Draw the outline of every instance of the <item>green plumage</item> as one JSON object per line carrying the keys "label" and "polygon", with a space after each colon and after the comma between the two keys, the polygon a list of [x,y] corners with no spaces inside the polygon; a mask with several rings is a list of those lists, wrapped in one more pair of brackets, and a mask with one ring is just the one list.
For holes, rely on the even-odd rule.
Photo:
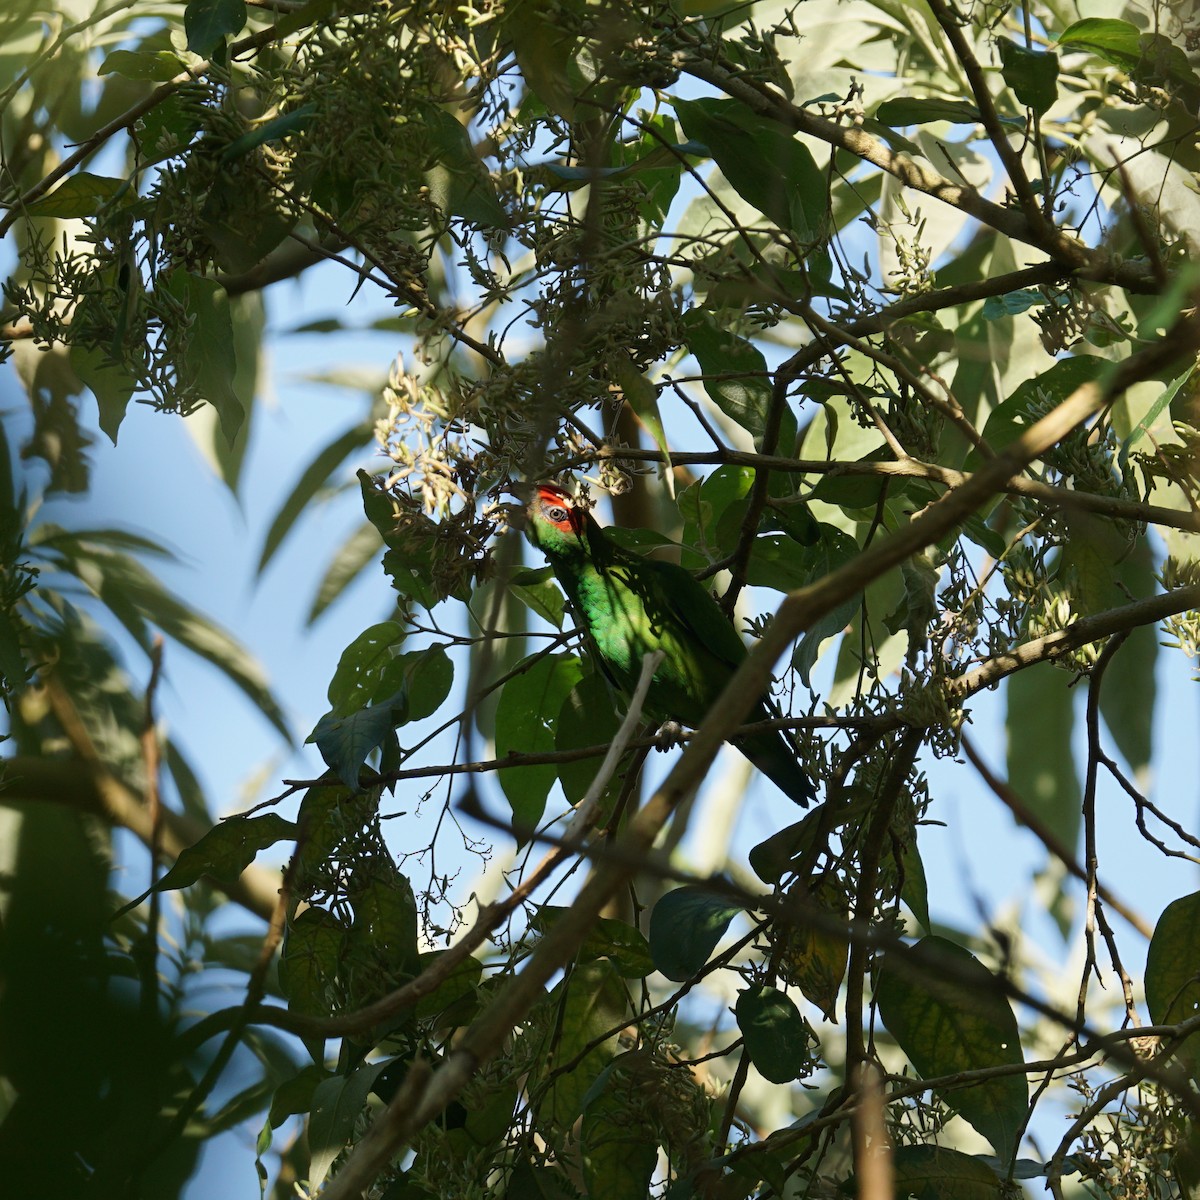
{"label": "green plumage", "polygon": [[[664,656],[652,679],[644,707],[651,719],[697,727],[703,720],[746,655],[742,641],[709,592],[685,570],[676,564],[646,559],[617,545],[566,492],[543,484],[529,507],[526,531],[531,542],[542,550],[565,592],[576,618],[586,631],[599,666],[614,688],[628,700],[636,688],[645,654],[661,649]],[[767,733],[735,739],[733,744],[797,803],[805,806],[814,795],[813,785],[799,767],[793,750],[781,733]],[[763,697],[750,712],[748,722],[769,719],[773,714]]]}

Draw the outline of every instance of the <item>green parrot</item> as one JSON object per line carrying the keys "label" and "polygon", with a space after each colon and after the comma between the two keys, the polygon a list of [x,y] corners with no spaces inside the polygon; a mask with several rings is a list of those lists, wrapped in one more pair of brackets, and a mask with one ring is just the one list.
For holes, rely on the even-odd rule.
{"label": "green parrot", "polygon": [[[680,565],[645,558],[619,546],[563,488],[541,483],[527,507],[526,537],[544,553],[588,639],[597,663],[612,686],[628,700],[636,688],[645,654],[661,649],[664,656],[651,680],[644,708],[650,719],[699,727],[748,651],[708,590]],[[732,743],[795,802],[806,807],[816,792],[781,731],[734,738]],[[746,722],[770,719],[774,715],[764,695],[751,711]]]}

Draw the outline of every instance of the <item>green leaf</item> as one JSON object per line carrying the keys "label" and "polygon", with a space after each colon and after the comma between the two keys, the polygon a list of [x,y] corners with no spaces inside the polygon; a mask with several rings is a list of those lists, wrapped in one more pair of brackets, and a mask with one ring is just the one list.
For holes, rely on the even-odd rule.
{"label": "green leaf", "polygon": [[658,1160],[658,1139],[652,1126],[643,1120],[633,1119],[636,1080],[620,1069],[625,1056],[620,1056],[606,1070],[603,1088],[589,1099],[584,1110],[579,1136],[583,1176],[588,1195],[613,1200],[645,1200]]}
{"label": "green leaf", "polygon": [[467,128],[440,105],[425,103],[419,106],[423,130],[431,145],[433,160],[426,173],[432,197],[442,211],[492,230],[506,230],[510,225],[507,215],[499,202],[490,176],[473,147]]}
{"label": "green leaf", "polygon": [[[1153,626],[1143,625],[1134,628],[1107,666],[1100,690],[1100,710],[1109,733],[1136,776],[1142,778],[1151,765],[1152,737],[1157,693],[1155,672],[1159,651],[1158,634]],[[1132,550],[1121,559],[1113,571],[1123,594],[1140,600],[1154,595],[1157,589],[1155,554],[1149,538],[1137,538]]]}
{"label": "green leaf", "polygon": [[1033,307],[1045,305],[1048,301],[1039,289],[1020,289],[1003,295],[989,297],[983,305],[982,314],[985,321],[994,321],[1021,314]]}
{"label": "green leaf", "polygon": [[700,886],[685,886],[669,892],[659,899],[652,911],[649,928],[649,942],[655,968],[669,979],[678,982],[690,979],[701,970],[712,954],[732,920],[741,911],[741,906]]}
{"label": "green leaf", "polygon": [[317,110],[316,103],[309,103],[255,126],[250,130],[227,145],[219,157],[224,164],[245,156],[260,145],[283,140],[292,134],[307,128]]}
{"label": "green leaf", "polygon": [[[466,1023],[474,1013],[477,994],[482,973],[482,962],[468,955],[432,992],[418,1000],[414,1010],[415,1017],[422,1021],[432,1021],[436,1027]],[[422,974],[436,963],[447,951],[434,951],[420,955],[416,974]]]}
{"label": "green leaf", "polygon": [[124,418],[135,388],[135,382],[123,365],[115,361],[100,348],[73,344],[70,351],[71,367],[93,394],[98,404],[100,428],[110,439],[115,447],[119,428]]}
{"label": "green leaf", "polygon": [[324,1182],[330,1168],[349,1140],[358,1116],[366,1104],[376,1078],[387,1063],[381,1061],[363,1064],[348,1077],[338,1076],[322,1081],[314,1091],[312,1108],[308,1126],[308,1141],[311,1157],[308,1179],[309,1186],[315,1191]]}
{"label": "green leaf", "polygon": [[140,118],[134,128],[134,135],[141,156],[140,160],[142,167],[148,167],[178,153],[190,143],[201,126],[201,116],[190,88],[183,87],[163,99]]}
{"label": "green leaf", "polygon": [[155,885],[158,891],[174,890],[190,886],[208,874],[222,883],[233,883],[249,865],[260,851],[282,840],[295,839],[296,825],[273,812],[251,817],[232,817],[214,826],[196,843],[182,851],[172,866]]}
{"label": "green leaf", "polygon": [[176,364],[183,380],[195,388],[200,397],[216,409],[227,441],[232,445],[245,416],[244,408],[234,388],[236,358],[228,294],[216,280],[199,276],[183,270],[174,270],[165,285],[169,293],[185,307],[185,319],[191,324],[182,340],[181,361]]}
{"label": "green leaf", "polygon": [[[1018,1024],[993,975],[967,951],[943,938],[930,936],[913,947],[887,953],[874,990],[881,1019],[921,1076],[928,1078],[1023,1062]],[[990,1078],[967,1086],[939,1091],[940,1098],[988,1140],[1005,1164],[1015,1155],[1017,1134],[1024,1126],[1028,1102],[1028,1084],[1023,1074]]]}
{"label": "green leaf", "polygon": [[773,886],[787,873],[811,845],[820,828],[823,818],[823,805],[818,805],[801,820],[780,830],[750,850],[748,858],[751,867],[764,883]]}
{"label": "green leaf", "polygon": [[[578,961],[583,962],[603,958],[609,959],[623,977],[636,979],[643,978],[655,969],[648,941],[638,928],[616,918],[597,918],[576,954]],[[548,904],[540,907],[530,922],[530,930],[543,935],[572,909]]]}
{"label": "green leaf", "polygon": [[52,192],[32,202],[25,207],[25,214],[32,217],[70,219],[96,215],[122,192],[129,192],[132,199],[128,181],[124,179],[100,176],[87,172],[78,172],[68,178]]}
{"label": "green leaf", "polygon": [[[1151,1019],[1154,1024],[1175,1024],[1196,1017],[1200,1012],[1200,892],[1195,892],[1174,901],[1164,910],[1156,925],[1147,954],[1145,977],[1145,994]],[[1176,1053],[1193,1077],[1200,1080],[1200,1034],[1193,1034],[1186,1039]]]}
{"label": "green leaf", "polygon": [[[611,742],[621,725],[611,691],[601,675],[592,673],[582,677],[564,699],[558,718],[555,736],[555,748],[561,751],[604,745]],[[559,764],[558,776],[567,800],[572,806],[582,800],[595,778],[603,761],[602,756]],[[610,794],[620,790],[623,775],[618,769],[609,785]]]}
{"label": "green leaf", "polygon": [[385,740],[406,717],[407,694],[402,690],[376,705],[368,705],[343,717],[331,712],[322,717],[307,740],[315,743],[325,762],[353,792],[360,789],[360,770],[368,756],[382,745]]}
{"label": "green leaf", "polygon": [[924,867],[919,852],[915,832],[904,846],[899,865],[902,876],[901,899],[924,928],[928,930],[932,928],[928,903],[928,889]]}
{"label": "green leaf", "polygon": [[783,1085],[801,1076],[809,1062],[808,1044],[811,1030],[793,1001],[783,992],[771,987],[753,985],[739,993],[735,1011],[737,1024],[743,1036],[745,1049],[756,1069],[770,1082]]}
{"label": "green leaf", "polygon": [[356,1006],[368,1003],[387,989],[380,982],[386,978],[390,987],[411,976],[419,958],[417,907],[411,883],[394,865],[389,858],[363,860],[354,870],[347,890],[355,913],[346,947],[358,962],[377,963],[378,969],[367,973],[371,981],[370,994],[351,995],[351,1003]]}
{"label": "green leaf", "polygon": [[319,583],[306,619],[311,626],[343,593],[349,584],[370,564],[379,558],[380,542],[377,530],[370,523],[364,523],[337,549],[327,566]]}
{"label": "green leaf", "polygon": [[[803,995],[819,1008],[828,1021],[836,1021],[836,1003],[848,964],[849,946],[846,936],[805,922],[802,917],[791,930],[781,963],[786,981],[799,987]],[[844,927],[849,918],[848,904],[844,892],[831,875],[826,873],[814,877],[809,884],[809,900],[821,911]]]}
{"label": "green leaf", "polygon": [[143,51],[114,50],[108,54],[97,70],[99,76],[115,73],[130,80],[164,82],[174,78],[185,70],[185,65],[173,52],[165,50]]}
{"label": "green leaf", "polygon": [[242,467],[251,439],[255,402],[259,389],[263,339],[266,317],[261,294],[257,291],[230,298],[230,312],[233,328],[233,347],[236,366],[232,385],[246,416],[232,442],[227,439],[215,410],[200,410],[188,425],[195,425],[195,417],[202,415],[216,418],[207,422],[208,428],[199,440],[202,450],[212,462],[218,475],[232,493],[236,496]]}
{"label": "green leaf", "polygon": [[[1034,421],[1034,414],[1046,406],[1060,404],[1081,386],[1103,379],[1113,370],[1113,363],[1090,355],[1080,355],[1058,361],[1045,372],[1023,382],[991,412],[982,431],[982,437],[994,451],[1000,451],[1021,436]],[[985,461],[973,447],[966,457],[965,470],[977,470]]]}
{"label": "green leaf", "polygon": [[1124,469],[1131,451],[1137,448],[1145,439],[1160,417],[1169,407],[1179,393],[1190,380],[1195,372],[1194,366],[1190,366],[1165,387],[1163,391],[1133,428],[1123,442],[1118,457],[1118,464]]}
{"label": "green leaf", "polygon": [[[783,570],[783,558],[790,557],[799,577],[793,587],[803,586],[825,576],[859,555],[859,546],[852,536],[827,523],[820,523],[818,539],[812,545],[797,547],[795,543],[782,543],[770,538],[760,538],[756,543],[747,578],[753,583],[769,561],[775,574]],[[797,644],[791,659],[806,686],[811,686],[811,675],[824,641],[841,633],[859,610],[862,597],[855,596],[844,601],[809,627]]]}
{"label": "green leaf", "polygon": [[407,689],[408,705],[403,724],[421,720],[437,711],[450,693],[454,676],[454,664],[443,645],[436,644],[421,650],[412,651],[397,657],[384,673],[383,685],[388,687],[392,681]]}
{"label": "green leaf", "polygon": [[548,566],[541,568],[527,568],[514,572],[509,581],[509,590],[528,607],[549,624],[561,631],[565,609],[565,600],[561,590],[553,578],[553,569]]}
{"label": "green leaf", "polygon": [[310,1064],[302,1069],[293,1077],[278,1085],[273,1096],[268,1116],[268,1128],[277,1129],[289,1116],[308,1113],[312,1106],[312,1100],[315,1088],[330,1075],[327,1069],[317,1064]]}
{"label": "green leaf", "polygon": [[640,423],[650,434],[658,448],[664,456],[664,469],[668,471],[672,469],[670,446],[658,405],[658,389],[636,365],[625,350],[619,349],[608,356],[609,370],[615,383],[620,387],[623,398]]}
{"label": "green leaf", "polygon": [[565,981],[553,989],[546,1002],[548,1012],[553,1015],[547,1037],[549,1051],[544,1074],[547,1085],[539,1111],[540,1116],[558,1130],[569,1129],[580,1115],[585,1097],[597,1077],[616,1052],[619,1026],[633,1014],[624,982],[613,964],[606,959],[574,965]]}
{"label": "green leaf", "polygon": [[1005,1193],[998,1174],[979,1157],[967,1155],[959,1151],[932,1145],[905,1145],[896,1148],[892,1154],[897,1196],[910,1196],[918,1200],[1001,1200]]}
{"label": "green leaf", "polygon": [[1077,692],[1070,688],[1071,678],[1067,672],[1049,663],[1037,663],[1010,676],[1006,682],[1007,769],[1009,785],[1071,851],[1077,846],[1081,821],[1082,794],[1071,746],[1074,724],[1074,700]]}
{"label": "green leaf", "polygon": [[1027,48],[1002,35],[997,40],[1001,61],[1003,78],[1020,103],[1032,109],[1039,116],[1045,114],[1057,99],[1058,57],[1054,52],[1039,51]]}
{"label": "green leaf", "polygon": [[346,715],[357,710],[372,698],[372,694],[384,671],[393,661],[392,650],[405,640],[406,632],[403,626],[392,620],[370,626],[356,637],[343,651],[327,691],[327,698],[335,714]]}
{"label": "green leaf", "polygon": [[306,1016],[328,1016],[335,1012],[338,1005],[337,980],[349,933],[344,923],[325,909],[313,904],[290,921],[280,959],[279,972],[280,987],[292,1010]]}
{"label": "green leaf", "polygon": [[[533,661],[528,669],[510,679],[502,688],[496,712],[495,733],[496,754],[501,758],[512,752],[535,754],[549,752],[555,749],[557,719],[565,697],[583,676],[582,663],[571,655],[548,655]],[[501,785],[509,802],[518,839],[523,844],[529,830],[540,821],[548,795],[559,774],[554,763],[501,769],[498,773]]]}
{"label": "green leaf", "polygon": [[874,116],[877,120],[890,127],[900,127],[942,121],[958,124],[979,124],[982,119],[977,107],[967,102],[930,97],[899,97],[881,103]]}
{"label": "green leaf", "polygon": [[244,27],[247,17],[245,0],[189,0],[184,12],[184,24],[188,50],[205,58],[211,57],[227,36],[235,36]]}
{"label": "green leaf", "polygon": [[674,99],[675,111],[688,138],[705,144],[732,188],[782,230],[791,231],[801,241],[810,242],[822,239],[827,231],[828,190],[826,177],[805,145],[785,126],[758,115],[736,100],[712,98],[690,100]]}
{"label": "green leaf", "polygon": [[1163,35],[1144,32],[1128,21],[1105,18],[1086,18],[1070,25],[1059,37],[1058,46],[1084,50],[1119,68],[1140,82],[1162,84],[1169,80],[1188,86],[1194,86],[1198,81],[1182,48]]}
{"label": "green leaf", "polygon": [[318,452],[309,463],[274,516],[263,545],[258,565],[260,573],[264,570],[287,535],[301,515],[322,490],[327,487],[330,475],[350,454],[359,449],[369,440],[371,433],[369,424],[358,424],[339,435]]}
{"label": "green leaf", "polygon": [[150,644],[145,623],[151,622],[167,635],[214,665],[239,687],[288,742],[291,738],[288,723],[252,654],[226,631],[175,597],[139,562],[128,555],[113,553],[106,544],[108,534],[96,541],[89,530],[67,532],[58,530],[52,543],[47,542],[47,554],[53,557],[58,567],[78,577],[109,610],[148,653]]}
{"label": "green leaf", "polygon": [[684,317],[682,323],[687,344],[705,376],[704,389],[718,408],[753,436],[756,447],[760,447],[772,395],[770,376],[764,356],[753,344],[721,327],[711,313],[693,307]]}

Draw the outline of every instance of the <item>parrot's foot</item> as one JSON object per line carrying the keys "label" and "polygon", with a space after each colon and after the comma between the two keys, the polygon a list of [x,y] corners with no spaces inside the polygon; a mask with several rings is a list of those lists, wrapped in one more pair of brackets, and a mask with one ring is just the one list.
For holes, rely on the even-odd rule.
{"label": "parrot's foot", "polygon": [[678,722],[672,720],[663,723],[657,731],[656,736],[658,742],[657,749],[661,751],[665,751],[682,744],[684,729]]}

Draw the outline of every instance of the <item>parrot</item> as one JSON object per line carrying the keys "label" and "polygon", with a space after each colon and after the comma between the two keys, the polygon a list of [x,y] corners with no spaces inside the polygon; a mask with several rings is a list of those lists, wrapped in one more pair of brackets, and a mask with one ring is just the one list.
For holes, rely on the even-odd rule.
{"label": "parrot", "polygon": [[[525,536],[546,558],[564,592],[594,660],[613,689],[628,701],[635,690],[645,654],[661,649],[664,656],[653,675],[644,704],[645,713],[657,722],[699,726],[747,654],[746,647],[710,592],[684,568],[671,562],[648,559],[619,545],[564,488],[544,482],[536,486],[526,508]],[[796,803],[806,808],[816,792],[781,730],[735,737],[731,743]],[[750,712],[747,722],[766,720],[776,715],[764,693]]]}

